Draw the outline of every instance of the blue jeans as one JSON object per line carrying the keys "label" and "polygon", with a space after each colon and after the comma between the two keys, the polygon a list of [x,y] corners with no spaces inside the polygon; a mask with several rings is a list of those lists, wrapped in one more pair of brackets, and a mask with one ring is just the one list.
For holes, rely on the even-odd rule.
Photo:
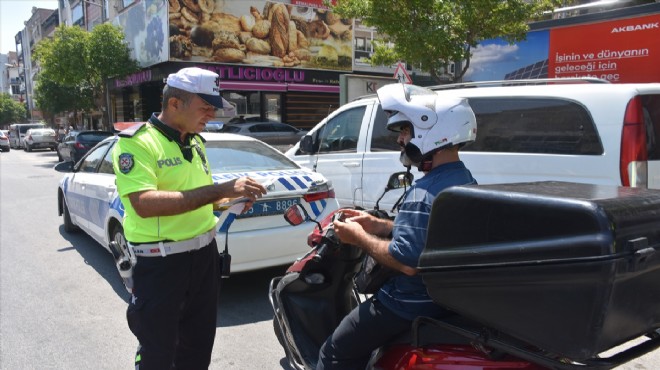
{"label": "blue jeans", "polygon": [[393,313],[375,298],[371,297],[350,312],[341,322],[332,334],[321,347],[316,370],[340,369],[345,370],[364,370],[369,362],[373,350],[391,342],[399,336],[410,329],[412,322]]}

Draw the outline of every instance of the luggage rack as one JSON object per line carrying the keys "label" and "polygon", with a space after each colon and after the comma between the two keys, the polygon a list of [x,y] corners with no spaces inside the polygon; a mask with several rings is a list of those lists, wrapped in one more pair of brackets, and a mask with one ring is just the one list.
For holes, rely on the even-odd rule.
{"label": "luggage rack", "polygon": [[[510,337],[498,331],[481,326],[477,323],[462,318],[447,320],[434,319],[427,317],[417,317],[412,324],[412,347],[420,347],[420,328],[425,325],[432,325],[468,339],[475,348],[480,349],[488,348],[498,353],[503,352],[542,366],[552,369],[565,370],[609,370],[646,354],[660,347],[660,329],[652,331],[645,335],[650,339],[628,348],[609,357],[599,357],[575,362],[558,355],[551,354],[526,343]],[[488,350],[483,352],[489,354]]]}
{"label": "luggage rack", "polygon": [[573,77],[569,78],[556,78],[534,79],[504,80],[469,82],[429,86],[428,88],[434,91],[464,88],[491,87],[516,86],[537,85],[566,84],[587,84],[591,83],[598,84],[609,84],[610,82],[606,80],[592,77]]}

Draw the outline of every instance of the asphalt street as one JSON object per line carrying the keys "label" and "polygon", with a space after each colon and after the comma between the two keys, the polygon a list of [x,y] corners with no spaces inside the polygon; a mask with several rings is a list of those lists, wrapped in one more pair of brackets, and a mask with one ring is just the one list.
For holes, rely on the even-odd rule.
{"label": "asphalt street", "polygon": [[[126,325],[125,312],[129,295],[123,287],[110,254],[91,238],[83,233],[69,234],[63,231],[62,218],[57,215],[57,187],[61,174],[52,169],[57,160],[55,152],[43,151],[29,153],[14,150],[0,154],[0,369],[14,370],[27,369],[132,369],[136,340]],[[272,330],[272,311],[266,295],[270,278],[283,274],[285,266],[250,273],[236,274],[223,282],[211,369],[288,369],[283,352]],[[660,369],[660,349],[619,367],[627,370]]]}

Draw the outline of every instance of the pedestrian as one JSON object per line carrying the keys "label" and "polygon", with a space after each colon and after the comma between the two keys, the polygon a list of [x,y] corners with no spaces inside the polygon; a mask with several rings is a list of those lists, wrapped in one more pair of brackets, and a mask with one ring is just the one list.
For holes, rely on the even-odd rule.
{"label": "pedestrian", "polygon": [[344,209],[345,220],[333,222],[335,233],[343,243],[354,245],[362,249],[379,263],[398,271],[398,275],[388,279],[378,292],[360,304],[344,318],[320,349],[316,370],[338,369],[345,370],[364,370],[374,349],[387,344],[410,329],[414,319],[419,316],[438,318],[448,314],[446,310],[435,304],[428,294],[421,276],[417,275],[417,264],[426,241],[427,228],[433,201],[440,191],[454,185],[476,184],[476,181],[459,157],[459,147],[476,139],[476,117],[465,99],[441,98],[433,91],[413,85],[391,84],[380,88],[377,92],[382,108],[389,116],[386,128],[399,132],[398,142],[401,147],[401,162],[408,168],[413,165],[426,174],[409,188],[394,221],[376,218],[362,211]]}
{"label": "pedestrian", "polygon": [[135,360],[136,370],[187,369],[208,369],[216,331],[217,297],[220,272],[217,244],[215,238],[217,220],[213,213],[213,204],[224,198],[248,197],[244,210],[248,210],[254,201],[267,191],[252,178],[244,177],[219,184],[213,184],[203,139],[199,134],[222,106],[218,85],[219,77],[216,73],[198,68],[184,68],[168,76],[163,92],[162,112],[153,114],[148,121],[122,131],[113,151],[113,161],[117,187],[125,210],[123,228],[134,263],[132,293],[127,310],[128,326],[139,342]]}

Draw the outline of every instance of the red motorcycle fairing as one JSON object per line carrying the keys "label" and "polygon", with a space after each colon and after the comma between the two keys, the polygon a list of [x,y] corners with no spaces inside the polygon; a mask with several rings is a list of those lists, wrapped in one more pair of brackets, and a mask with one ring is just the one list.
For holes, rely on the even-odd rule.
{"label": "red motorcycle fairing", "polygon": [[469,345],[454,345],[448,344],[440,345],[436,344],[428,347],[416,347],[406,344],[397,344],[389,347],[383,353],[374,366],[374,370],[495,370],[544,370],[544,367],[507,355],[496,360],[490,358],[482,352]]}

